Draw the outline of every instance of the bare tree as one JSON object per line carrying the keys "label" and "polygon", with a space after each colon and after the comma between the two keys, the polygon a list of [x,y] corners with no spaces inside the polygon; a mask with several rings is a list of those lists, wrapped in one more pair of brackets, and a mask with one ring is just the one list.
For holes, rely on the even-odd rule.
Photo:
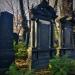
{"label": "bare tree", "polygon": [[[24,8],[23,1],[24,0],[19,0],[21,13],[22,17],[22,26],[24,30],[23,33],[23,42],[24,40],[26,45],[28,48],[29,38],[29,29],[27,24],[27,20]],[[29,8],[29,7],[28,6],[28,8]]]}

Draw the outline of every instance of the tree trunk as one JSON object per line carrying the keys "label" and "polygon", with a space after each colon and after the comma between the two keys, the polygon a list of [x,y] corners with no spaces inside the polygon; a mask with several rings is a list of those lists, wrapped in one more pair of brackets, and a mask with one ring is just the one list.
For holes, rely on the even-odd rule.
{"label": "tree trunk", "polygon": [[28,28],[26,16],[23,3],[23,0],[19,0],[21,13],[22,17],[22,26],[24,30],[23,33],[23,40],[25,43],[26,47],[28,47],[29,41],[29,28]]}

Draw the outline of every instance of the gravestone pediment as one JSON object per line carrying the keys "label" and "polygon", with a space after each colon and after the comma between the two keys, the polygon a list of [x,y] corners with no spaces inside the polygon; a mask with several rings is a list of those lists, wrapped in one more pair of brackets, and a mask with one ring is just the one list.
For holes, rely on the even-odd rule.
{"label": "gravestone pediment", "polygon": [[48,5],[49,4],[43,1],[39,4],[39,5],[33,8],[32,9],[32,15],[33,15],[32,19],[38,19],[36,18],[41,19],[47,20],[54,19],[57,17],[55,12],[53,8],[52,7]]}

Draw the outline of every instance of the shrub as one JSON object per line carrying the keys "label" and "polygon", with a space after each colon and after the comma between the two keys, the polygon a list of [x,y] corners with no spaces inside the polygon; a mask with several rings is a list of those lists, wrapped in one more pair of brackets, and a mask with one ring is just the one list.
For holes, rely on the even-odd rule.
{"label": "shrub", "polygon": [[19,42],[16,46],[14,43],[14,47],[15,53],[16,58],[27,58],[28,54],[27,49],[24,43],[23,42]]}
{"label": "shrub", "polygon": [[75,63],[75,61],[69,58],[65,55],[66,56],[60,57],[55,57],[51,60],[50,61],[49,68],[52,73],[52,75],[68,75],[68,73],[69,73],[71,69],[75,69],[72,67],[75,67],[74,61]]}
{"label": "shrub", "polygon": [[13,64],[9,67],[9,71],[6,72],[7,75],[34,75],[34,71],[29,70],[27,69],[28,70],[24,69],[18,69],[15,64]]}

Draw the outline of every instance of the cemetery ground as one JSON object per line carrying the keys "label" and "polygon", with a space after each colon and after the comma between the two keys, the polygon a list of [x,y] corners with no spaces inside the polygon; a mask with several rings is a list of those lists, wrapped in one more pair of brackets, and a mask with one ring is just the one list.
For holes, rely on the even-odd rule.
{"label": "cemetery ground", "polygon": [[47,68],[36,70],[38,71],[32,70],[30,69],[29,66],[30,65],[28,55],[27,49],[24,44],[25,43],[20,42],[22,43],[17,44],[19,45],[14,45],[15,55],[15,63],[11,64],[11,66],[10,66],[8,71],[5,73],[8,75],[75,75],[75,61],[72,59],[68,58],[68,55],[60,56],[62,57],[58,56],[53,56],[55,57],[51,59],[49,63],[49,67]]}

